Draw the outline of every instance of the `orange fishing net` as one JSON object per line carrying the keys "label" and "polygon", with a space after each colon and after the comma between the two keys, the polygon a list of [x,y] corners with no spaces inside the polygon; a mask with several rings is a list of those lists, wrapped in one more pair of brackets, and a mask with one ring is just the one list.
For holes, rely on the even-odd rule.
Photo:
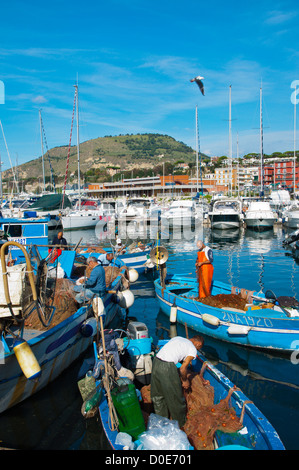
{"label": "orange fishing net", "polygon": [[211,296],[204,298],[197,298],[193,299],[196,300],[204,304],[218,308],[227,307],[231,308],[235,308],[239,310],[244,310],[245,312],[245,308],[247,303],[246,299],[243,299],[240,294],[219,294],[217,295]]}
{"label": "orange fishing net", "polygon": [[210,450],[214,449],[214,439],[216,431],[220,430],[223,432],[232,433],[240,430],[243,426],[235,411],[230,404],[230,397],[234,390],[230,390],[226,398],[222,400],[217,404],[214,404],[214,388],[204,380],[199,374],[190,373],[188,377],[191,386],[191,390],[185,391],[185,395],[187,407],[187,417],[184,429],[192,446],[197,450]]}

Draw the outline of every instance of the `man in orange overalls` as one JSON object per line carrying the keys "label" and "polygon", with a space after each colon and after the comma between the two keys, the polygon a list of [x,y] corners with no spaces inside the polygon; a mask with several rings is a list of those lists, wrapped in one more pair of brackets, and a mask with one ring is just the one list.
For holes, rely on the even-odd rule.
{"label": "man in orange overalls", "polygon": [[213,267],[213,253],[211,249],[203,243],[200,239],[197,243],[197,246],[199,250],[197,256],[196,267],[197,275],[199,286],[199,298],[207,297],[211,295],[211,287],[213,275],[214,268]]}

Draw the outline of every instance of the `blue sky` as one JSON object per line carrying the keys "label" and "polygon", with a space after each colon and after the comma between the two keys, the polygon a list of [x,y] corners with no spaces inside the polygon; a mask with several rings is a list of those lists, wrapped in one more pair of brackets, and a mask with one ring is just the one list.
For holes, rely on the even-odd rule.
{"label": "blue sky", "polygon": [[[104,136],[147,132],[166,134],[195,148],[195,107],[198,106],[201,151],[210,155],[228,155],[229,86],[232,85],[232,123],[233,155],[236,155],[237,132],[239,136],[239,155],[259,151],[259,91],[262,80],[263,86],[264,137],[264,152],[293,150],[294,106],[291,101],[292,82],[299,79],[299,57],[298,40],[299,6],[297,0],[265,0],[246,2],[235,1],[161,0],[58,1],[44,2],[12,0],[1,5],[0,28],[0,78],[5,86],[5,103],[0,105],[0,116],[11,160],[22,163],[41,155],[39,112],[41,108],[48,146],[68,145],[70,133],[75,84],[78,76],[80,106],[80,141]],[[10,167],[5,145],[0,130],[0,151],[4,169]],[[190,83],[190,79],[199,74],[204,76],[205,96],[201,95],[196,83]],[[76,144],[76,132],[71,143]]]}

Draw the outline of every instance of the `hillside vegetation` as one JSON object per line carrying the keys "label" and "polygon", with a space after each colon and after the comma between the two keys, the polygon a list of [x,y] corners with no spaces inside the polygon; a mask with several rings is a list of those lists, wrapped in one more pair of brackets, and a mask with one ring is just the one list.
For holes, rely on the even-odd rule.
{"label": "hillside vegetation", "polygon": [[[195,157],[195,153],[193,149],[169,136],[157,134],[140,134],[134,135],[105,136],[100,138],[89,140],[80,144],[80,169],[83,174],[90,173],[97,174],[99,178],[107,176],[106,170],[110,168],[120,169],[122,171],[128,171],[135,168],[151,168],[163,162],[170,162],[174,163],[177,161],[194,162]],[[46,180],[49,180],[50,172],[49,157],[56,178],[61,181],[65,177],[68,151],[68,146],[61,146],[49,150],[49,153],[44,156]],[[23,164],[18,167],[18,179],[28,183],[41,177],[42,173],[42,158],[40,157]],[[77,146],[71,146],[69,164],[69,175],[73,174],[77,174],[78,163],[77,162]],[[3,175],[5,179],[11,177],[11,170],[7,170]]]}

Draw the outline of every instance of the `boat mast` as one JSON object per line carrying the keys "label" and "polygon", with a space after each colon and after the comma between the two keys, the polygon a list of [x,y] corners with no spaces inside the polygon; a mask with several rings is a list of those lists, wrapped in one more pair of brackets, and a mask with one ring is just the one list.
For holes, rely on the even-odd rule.
{"label": "boat mast", "polygon": [[79,136],[79,114],[78,95],[78,83],[76,86],[75,84],[76,102],[76,111],[77,131],[77,151],[78,171],[78,183],[79,203],[79,210],[81,210],[81,190],[80,185],[81,187],[80,180],[80,163]]}
{"label": "boat mast", "polygon": [[239,142],[238,131],[237,134],[237,179],[238,195],[238,199],[240,195],[239,180]]}
{"label": "boat mast", "polygon": [[293,182],[294,200],[295,198],[296,179],[296,84],[295,86],[295,92],[294,97],[295,95],[294,106],[294,152],[293,169]]}
{"label": "boat mast", "polygon": [[202,175],[201,156],[199,140],[199,134],[198,115],[198,109],[196,105],[196,158],[197,178],[197,193],[199,193],[199,156],[200,158],[200,172],[201,188],[201,192],[203,196],[203,188]]}
{"label": "boat mast", "polygon": [[196,104],[196,164],[197,178],[197,182],[196,186],[197,190],[197,194],[199,191],[199,187],[198,170],[199,165],[198,162],[198,157],[199,153],[198,146],[198,109]]}
{"label": "boat mast", "polygon": [[232,195],[232,130],[231,123],[232,119],[231,116],[231,84],[229,87],[229,181],[230,191],[230,195]]}
{"label": "boat mast", "polygon": [[260,148],[261,168],[260,166],[261,174],[261,194],[263,197],[264,185],[264,162],[263,143],[263,124],[262,105],[262,87],[261,85],[260,92]]}
{"label": "boat mast", "polygon": [[40,129],[41,141],[42,160],[42,164],[43,180],[43,190],[45,193],[45,174],[44,157],[43,139],[42,127],[41,110],[39,110]]}
{"label": "boat mast", "polygon": [[2,167],[3,161],[2,163],[1,154],[0,156],[0,207],[2,206],[3,200],[3,193],[2,176]]}
{"label": "boat mast", "polygon": [[19,195],[19,188],[15,173],[12,163],[9,151],[6,140],[2,124],[1,120],[0,122],[0,125],[4,141],[6,149],[9,159],[13,176],[13,177],[17,192]]}

